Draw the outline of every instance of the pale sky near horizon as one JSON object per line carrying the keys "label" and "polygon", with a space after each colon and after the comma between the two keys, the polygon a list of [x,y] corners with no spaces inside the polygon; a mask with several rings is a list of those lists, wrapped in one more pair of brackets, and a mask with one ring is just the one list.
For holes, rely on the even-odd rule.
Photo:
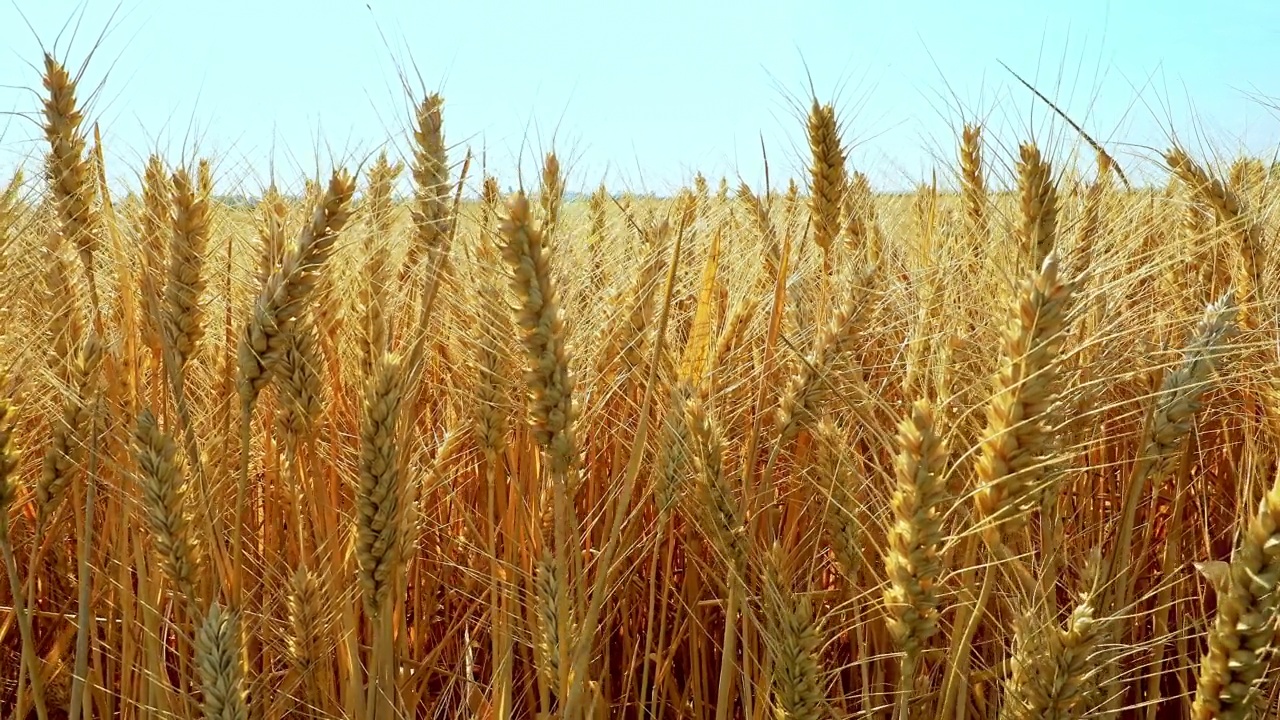
{"label": "pale sky near horizon", "polygon": [[1230,10],[1187,0],[1081,0],[1067,4],[996,0],[893,2],[466,2],[239,0],[216,2],[9,0],[0,9],[0,171],[6,176],[20,162],[38,175],[39,128],[12,113],[38,113],[40,47],[56,44],[57,54],[78,68],[105,29],[106,34],[84,73],[82,97],[100,85],[87,114],[101,123],[112,179],[132,184],[145,156],[156,148],[173,159],[195,152],[217,158],[219,189],[257,193],[274,168],[281,185],[293,187],[336,162],[353,167],[388,140],[392,154],[403,154],[409,102],[396,73],[410,72],[414,90],[439,90],[445,97],[445,132],[455,161],[469,148],[484,160],[505,186],[535,183],[542,152],[553,147],[568,165],[570,190],[589,190],[603,180],[611,187],[668,193],[702,170],[714,183],[723,175],[760,187],[764,179],[762,141],[773,186],[802,175],[807,153],[802,112],[808,109],[809,75],[820,100],[836,102],[853,166],[868,173],[878,188],[910,188],[938,168],[940,182],[949,184],[958,125],[975,117],[986,121],[993,175],[1006,173],[1010,148],[1032,136],[1062,160],[1079,142],[1000,65],[1001,60],[1042,90],[1113,152],[1132,175],[1160,172],[1150,158],[1176,134],[1195,154],[1275,154],[1280,140],[1280,86],[1280,2],[1238,1]]}

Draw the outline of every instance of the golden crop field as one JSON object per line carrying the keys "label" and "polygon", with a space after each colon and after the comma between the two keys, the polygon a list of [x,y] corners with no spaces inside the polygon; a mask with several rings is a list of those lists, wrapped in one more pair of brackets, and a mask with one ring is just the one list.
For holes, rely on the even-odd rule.
{"label": "golden crop field", "polygon": [[211,158],[150,156],[127,192],[109,188],[99,129],[84,117],[74,71],[47,54],[35,115],[47,141],[0,201],[0,551],[0,714],[7,718],[248,718],[845,719],[1275,718],[1280,620],[1280,348],[1274,239],[1280,230],[1280,176],[1267,161],[1170,146],[1152,160],[1156,186],[1137,186],[1101,146],[1064,168],[1031,138],[993,141],[978,121],[957,128],[953,158],[937,169],[959,193],[931,183],[908,195],[880,193],[849,161],[835,108],[820,97],[807,106],[808,171],[785,194],[703,175],[670,199],[600,190],[576,201],[554,152],[524,188],[504,193],[464,146],[446,141],[448,109],[440,95],[411,97],[410,154],[384,153],[327,169],[295,197],[268,186],[249,204],[224,201]]}

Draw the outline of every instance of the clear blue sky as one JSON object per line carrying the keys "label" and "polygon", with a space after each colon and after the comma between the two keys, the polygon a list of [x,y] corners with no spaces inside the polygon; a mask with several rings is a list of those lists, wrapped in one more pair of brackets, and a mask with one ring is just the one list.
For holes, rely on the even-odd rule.
{"label": "clear blue sky", "polygon": [[[11,0],[0,5],[0,112],[36,112],[40,44],[51,45],[68,19],[79,18],[78,34],[65,33],[56,49],[77,66],[105,27],[108,31],[85,73],[85,90],[102,83],[89,114],[101,121],[113,177],[131,178],[152,148],[177,156],[191,149],[218,157],[218,181],[223,188],[260,189],[273,160],[284,186],[338,161],[354,164],[389,138],[401,153],[408,109],[396,72],[414,63],[425,87],[444,93],[446,137],[460,160],[464,146],[483,152],[505,186],[535,175],[540,152],[553,146],[570,164],[570,188],[590,188],[605,178],[610,186],[669,191],[699,171],[759,185],[763,178],[762,136],[775,185],[802,171],[806,151],[797,103],[808,98],[807,66],[820,99],[837,101],[853,163],[882,187],[911,187],[942,160],[951,167],[956,128],[965,117],[985,117],[993,141],[1006,148],[1033,135],[1061,158],[1077,141],[997,63],[1002,60],[1051,96],[1138,174],[1174,131],[1197,151],[1270,153],[1280,145],[1280,115],[1257,96],[1280,96],[1280,2],[1238,1],[1228,11],[1204,1],[1102,0],[1050,3],[997,0],[890,2],[412,2],[408,0],[226,0],[214,2]],[[36,158],[38,132],[30,121],[0,121],[0,172]],[[1007,166],[1008,151],[993,146],[993,161]]]}

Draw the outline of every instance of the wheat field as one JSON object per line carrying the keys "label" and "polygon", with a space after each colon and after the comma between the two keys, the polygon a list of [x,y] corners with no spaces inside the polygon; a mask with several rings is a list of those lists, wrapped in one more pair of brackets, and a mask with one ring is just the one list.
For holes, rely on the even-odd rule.
{"label": "wheat field", "polygon": [[1135,186],[1107,150],[1083,141],[1067,167],[1031,138],[991,139],[977,121],[957,128],[953,158],[913,194],[880,193],[849,161],[835,108],[817,97],[807,109],[808,171],[782,193],[701,175],[670,199],[601,188],[579,201],[553,151],[529,186],[507,193],[444,133],[448,109],[440,95],[413,96],[409,154],[383,153],[332,167],[295,195],[267,186],[248,204],[220,195],[214,158],[150,156],[126,192],[109,190],[99,128],[83,116],[74,70],[46,55],[38,115],[47,144],[0,198],[0,546],[0,714],[7,718],[516,718],[795,719],[1267,718],[1277,714],[1280,583],[1280,340],[1270,242],[1280,228],[1280,173],[1263,161],[1169,147],[1147,161],[1163,184]]}

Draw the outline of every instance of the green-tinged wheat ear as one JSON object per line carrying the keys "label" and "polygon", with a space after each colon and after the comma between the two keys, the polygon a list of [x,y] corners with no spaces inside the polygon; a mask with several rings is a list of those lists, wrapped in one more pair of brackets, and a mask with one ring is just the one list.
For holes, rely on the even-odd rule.
{"label": "green-tinged wheat ear", "polygon": [[731,571],[730,584],[744,582],[748,558],[748,540],[741,507],[732,494],[724,466],[724,442],[719,429],[707,413],[701,401],[695,396],[688,399],[685,406],[685,421],[692,440],[694,462],[699,471],[697,499],[698,510],[708,534]]}
{"label": "green-tinged wheat ear", "polygon": [[1051,625],[1035,634],[1024,628],[1011,661],[1011,674],[1006,683],[1005,701],[1001,708],[1001,719],[1018,720],[1076,720],[1089,710],[1087,687],[1098,666],[1093,655],[1102,636],[1102,624],[1095,617],[1091,598],[1086,597],[1073,609],[1064,629]]}
{"label": "green-tinged wheat ear", "polygon": [[1227,343],[1236,331],[1235,323],[1237,308],[1232,294],[1227,294],[1207,307],[1203,316],[1185,347],[1181,364],[1163,379],[1142,457],[1151,459],[1160,466],[1153,469],[1153,476],[1162,477],[1168,472],[1183,438],[1190,432],[1193,415],[1199,410],[1211,372],[1222,362]]}
{"label": "green-tinged wheat ear", "polygon": [[765,626],[769,637],[768,647],[772,658],[772,687],[778,717],[787,720],[817,720],[828,717],[828,705],[820,660],[823,641],[810,598],[805,594],[794,594],[787,573],[785,555],[780,546],[774,545],[767,557],[763,598]]}
{"label": "green-tinged wheat ear", "polygon": [[1054,248],[1057,229],[1057,193],[1049,163],[1045,161],[1035,143],[1025,143],[1020,146],[1020,156],[1017,166],[1020,198],[1021,224],[1019,235],[1022,253],[1033,268],[1039,268]]}
{"label": "green-tinged wheat ear", "polygon": [[39,481],[36,488],[38,523],[43,525],[62,500],[71,481],[84,459],[86,436],[98,401],[100,372],[104,350],[101,340],[94,332],[88,332],[71,366],[70,386],[63,403],[61,415],[53,423],[51,440],[45,451]]}
{"label": "green-tinged wheat ear", "polygon": [[1262,684],[1277,646],[1276,623],[1280,606],[1280,480],[1276,481],[1262,500],[1256,513],[1249,521],[1231,559],[1225,591],[1219,594],[1217,615],[1209,632],[1207,652],[1202,656],[1192,716],[1196,720],[1241,720],[1254,717],[1254,709],[1264,709],[1268,701]]}
{"label": "green-tinged wheat ear", "polygon": [[850,586],[856,586],[859,572],[862,566],[862,537],[856,513],[858,504],[854,495],[855,481],[845,454],[844,438],[840,430],[831,419],[825,418],[818,425],[815,432],[816,448],[816,472],[820,491],[829,494],[830,503],[825,516],[826,534],[837,569]]}
{"label": "green-tinged wheat ear", "polygon": [[478,445],[490,460],[496,460],[505,451],[509,419],[511,357],[509,353],[507,312],[502,302],[501,288],[497,282],[497,273],[485,268],[480,281],[479,298],[480,310],[475,335],[475,358],[478,374],[475,397],[475,432]]}
{"label": "green-tinged wheat ear", "polygon": [[376,364],[365,391],[363,420],[360,432],[361,457],[359,467],[359,481],[356,493],[356,551],[359,584],[363,592],[366,610],[371,617],[378,618],[387,610],[400,548],[405,487],[397,440],[397,427],[402,397],[402,374],[399,357],[385,354]]}
{"label": "green-tinged wheat ear", "polygon": [[278,381],[281,403],[277,417],[277,425],[296,438],[311,436],[322,413],[325,399],[325,385],[321,376],[323,366],[315,327],[304,312],[295,322],[290,341],[281,359],[278,375]]}
{"label": "green-tinged wheat ear", "polygon": [[1236,332],[1237,307],[1229,291],[1208,307],[1184,349],[1181,363],[1164,377],[1142,443],[1142,450],[1129,487],[1117,536],[1115,550],[1110,559],[1112,573],[1124,567],[1129,555],[1132,536],[1143,491],[1148,482],[1158,482],[1167,476],[1176,461],[1183,441],[1189,433],[1214,369],[1223,361],[1228,349],[1228,341]]}
{"label": "green-tinged wheat ear", "polygon": [[[908,417],[900,423],[898,433],[899,450],[895,464],[896,488],[890,502],[893,517],[884,558],[885,572],[888,582],[884,595],[890,635],[905,654],[904,668],[912,671],[921,651],[937,631],[937,594],[936,585],[941,568],[938,556],[942,546],[942,515],[947,494],[943,476],[948,453],[945,443],[935,432],[933,410],[926,400],[912,404]],[[904,673],[903,683],[911,684],[914,674]]]}
{"label": "green-tinged wheat ear", "polygon": [[57,207],[61,233],[76,249],[82,262],[92,290],[94,286],[94,259],[99,247],[102,222],[97,205],[97,187],[93,180],[94,175],[85,151],[87,139],[82,129],[83,115],[77,106],[76,82],[62,65],[49,54],[45,54],[43,82],[48,95],[44,101],[44,132],[50,147],[46,170],[52,199]]}
{"label": "green-tinged wheat ear", "polygon": [[316,204],[311,221],[304,228],[297,242],[288,248],[279,266],[263,285],[239,341],[237,354],[239,394],[243,405],[252,406],[258,395],[272,379],[288,346],[294,322],[308,302],[316,287],[318,274],[333,252],[337,238],[349,219],[354,182],[346,172],[335,172],[324,195]]}
{"label": "green-tinged wheat ear", "polygon": [[987,425],[976,462],[976,474],[979,486],[974,496],[983,537],[993,548],[1002,545],[1004,536],[1022,526],[1027,511],[1039,503],[1051,435],[1045,425],[1049,409],[1057,397],[1056,378],[1058,361],[1064,338],[1064,329],[1073,289],[1059,277],[1057,257],[1051,254],[1033,276],[1025,281],[1003,336],[1000,368],[995,379],[994,395],[987,406]]}
{"label": "green-tinged wheat ear", "polygon": [[204,310],[201,299],[205,289],[204,264],[210,236],[210,221],[208,199],[194,186],[187,170],[179,169],[172,175],[173,208],[169,254],[169,268],[163,313],[163,330],[166,343],[173,355],[176,370],[180,376],[196,350],[204,334]]}
{"label": "green-tinged wheat ear", "polygon": [[808,137],[811,154],[809,207],[813,224],[814,242],[823,251],[825,264],[830,268],[832,262],[831,253],[832,244],[840,232],[841,205],[846,189],[845,153],[841,143],[834,107],[829,104],[821,104],[814,98],[808,117]]}
{"label": "green-tinged wheat ear", "polygon": [[570,372],[565,342],[565,330],[542,230],[534,226],[529,201],[521,191],[508,202],[508,214],[499,227],[503,258],[512,271],[511,286],[517,299],[516,318],[528,365],[527,378],[531,426],[535,439],[548,455],[552,476],[563,476],[577,461],[577,448],[574,432],[573,378]]}
{"label": "green-tinged wheat ear", "polygon": [[140,472],[138,480],[142,493],[144,507],[151,527],[153,539],[164,569],[177,589],[184,595],[188,603],[195,603],[199,569],[197,542],[193,531],[187,495],[188,487],[176,457],[176,447],[170,436],[160,430],[157,420],[149,408],[139,415],[135,431],[138,464]]}
{"label": "green-tinged wheat ear", "polygon": [[660,518],[665,525],[680,500],[692,461],[690,456],[692,441],[685,418],[685,404],[693,392],[687,383],[674,383],[671,388],[668,407],[663,416],[654,492],[654,498]]}
{"label": "green-tinged wheat ear", "polygon": [[195,646],[196,665],[199,673],[203,712],[206,720],[248,720],[248,703],[241,647],[239,614],[214,603],[209,609],[196,635]]}

